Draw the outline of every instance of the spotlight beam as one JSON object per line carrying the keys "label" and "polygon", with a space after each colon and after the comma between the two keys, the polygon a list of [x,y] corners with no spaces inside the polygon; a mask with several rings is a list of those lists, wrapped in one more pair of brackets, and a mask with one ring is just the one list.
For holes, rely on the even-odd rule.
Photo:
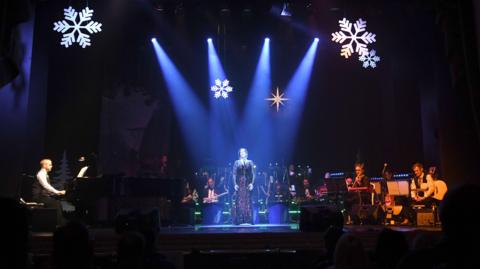
{"label": "spotlight beam", "polygon": [[205,147],[205,136],[203,136],[205,128],[203,124],[207,119],[207,115],[205,110],[198,99],[194,94],[192,89],[188,84],[164,50],[155,38],[153,38],[152,42],[158,62],[160,66],[169,94],[172,100],[174,109],[183,135],[187,143],[190,153],[194,159],[195,162],[200,163],[203,156],[207,149]]}
{"label": "spotlight beam", "polygon": [[289,159],[295,142],[297,131],[303,110],[311,75],[312,73],[319,41],[318,39],[315,38],[289,82],[286,88],[285,96],[289,98],[289,102],[284,111],[284,117],[281,122],[278,123],[278,127],[282,136],[280,139],[280,145],[284,145],[281,150],[286,156]]}
{"label": "spotlight beam", "polygon": [[272,160],[272,141],[271,137],[272,129],[271,123],[268,118],[270,108],[265,98],[270,97],[272,89],[271,82],[270,46],[270,38],[265,38],[256,68],[253,80],[250,87],[248,99],[243,113],[240,136],[245,141],[241,141],[243,145],[247,145],[251,148],[250,153],[255,156],[256,162],[260,164],[268,162]]}
{"label": "spotlight beam", "polygon": [[231,82],[231,85],[234,89],[233,93],[227,99],[221,98],[217,99],[213,97],[209,90],[211,86],[215,84],[215,80],[218,79],[223,80],[228,79],[218,56],[213,42],[208,41],[208,56],[209,78],[210,85],[205,89],[209,91],[210,97],[210,111],[209,118],[210,122],[209,135],[211,159],[218,164],[225,164],[225,161],[235,157],[237,157],[231,154],[236,151],[234,147],[237,143],[236,120],[235,105],[232,99],[235,95],[236,87],[234,82]]}

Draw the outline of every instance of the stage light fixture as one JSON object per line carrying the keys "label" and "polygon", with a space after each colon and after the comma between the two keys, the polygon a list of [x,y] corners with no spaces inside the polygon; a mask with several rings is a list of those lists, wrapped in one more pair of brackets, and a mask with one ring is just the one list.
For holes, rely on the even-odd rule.
{"label": "stage light fixture", "polygon": [[265,41],[268,42],[271,40],[267,37],[266,39],[265,37]]}
{"label": "stage light fixture", "polygon": [[314,38],[315,43],[316,42],[319,42],[319,38]]}
{"label": "stage light fixture", "polygon": [[156,39],[155,38],[151,38],[151,42],[155,42]]}
{"label": "stage light fixture", "polygon": [[212,42],[212,38],[208,38],[207,41],[208,42]]}
{"label": "stage light fixture", "polygon": [[283,16],[292,16],[289,6],[288,2],[285,2],[283,5],[283,7],[280,15]]}

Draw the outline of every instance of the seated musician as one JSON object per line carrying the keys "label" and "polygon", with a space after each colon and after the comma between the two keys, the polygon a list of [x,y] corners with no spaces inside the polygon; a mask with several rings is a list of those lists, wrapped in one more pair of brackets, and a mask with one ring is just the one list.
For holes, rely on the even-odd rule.
{"label": "seated musician", "polygon": [[309,179],[305,178],[303,181],[302,190],[300,194],[301,200],[304,202],[312,201],[314,199],[315,195],[314,189],[311,187]]}
{"label": "seated musician", "polygon": [[[434,192],[434,184],[433,179],[431,175],[425,173],[422,163],[415,163],[412,167],[413,172],[414,176],[411,180],[410,187],[410,191],[411,205],[422,205],[427,207],[431,207],[433,201],[432,196]],[[414,225],[416,219],[415,215],[415,211],[410,207],[406,207],[408,219],[408,223],[407,221],[401,224],[408,224],[413,223]]]}
{"label": "seated musician", "polygon": [[407,216],[408,212],[406,208],[408,205],[408,198],[401,196],[393,196],[388,193],[387,182],[395,181],[393,176],[393,172],[386,166],[383,171],[382,179],[382,194],[383,198],[381,199],[386,207],[392,207],[396,205],[398,206],[402,206],[402,209],[398,215],[398,217],[395,217],[395,221],[399,221],[401,225],[405,225],[409,224],[409,220]]}
{"label": "seated musician", "polygon": [[183,196],[181,202],[183,204],[196,204],[194,203],[198,201],[198,193],[196,189],[191,186],[190,182],[189,182],[185,180],[184,185]]}
{"label": "seated musician", "polygon": [[184,180],[183,196],[181,202],[181,204],[178,216],[178,224],[194,225],[195,223],[194,217],[195,209],[195,204],[198,200],[198,195],[197,191],[188,180]]}
{"label": "seated musician", "polygon": [[273,194],[269,196],[269,200],[268,198],[269,203],[287,203],[287,201],[289,201],[288,187],[284,184],[278,180],[276,180],[274,184],[274,189]]}
{"label": "seated musician", "polygon": [[203,203],[218,203],[221,190],[219,190],[215,184],[215,180],[213,178],[209,177],[207,181],[207,185],[205,186],[205,190],[203,198]]}
{"label": "seated musician", "polygon": [[423,205],[430,206],[432,202],[432,196],[434,193],[435,189],[434,185],[434,181],[431,175],[424,172],[423,164],[419,163],[415,163],[412,168],[414,173],[414,177],[413,177],[410,185],[412,202],[415,204],[419,204]]}
{"label": "seated musician", "polygon": [[57,222],[60,226],[66,222],[63,217],[61,203],[52,196],[62,196],[66,194],[66,190],[58,190],[53,187],[50,183],[50,179],[48,173],[52,171],[53,165],[51,159],[42,159],[40,163],[41,168],[38,172],[35,180],[32,186],[32,197],[34,201],[38,203],[43,203],[47,207],[56,209],[57,213]]}
{"label": "seated musician", "polygon": [[270,175],[270,176],[265,172],[263,172],[262,175],[264,180],[260,180],[259,183],[259,192],[260,196],[259,198],[264,202],[262,203],[266,204],[269,197],[271,193],[271,189],[274,182],[274,177]]}
{"label": "seated musician", "polygon": [[207,181],[207,185],[205,187],[203,198],[203,202],[204,206],[203,208],[204,212],[203,217],[203,224],[211,225],[212,224],[220,224],[221,218],[221,213],[222,208],[219,204],[219,198],[228,192],[220,193],[221,189],[220,191],[215,184],[215,180],[213,178],[209,177]]}

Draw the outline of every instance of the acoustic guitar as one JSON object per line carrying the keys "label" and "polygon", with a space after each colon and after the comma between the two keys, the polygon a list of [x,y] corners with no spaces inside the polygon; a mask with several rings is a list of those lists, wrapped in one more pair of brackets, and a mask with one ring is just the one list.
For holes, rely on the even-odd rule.
{"label": "acoustic guitar", "polygon": [[215,195],[211,198],[205,197],[203,199],[203,203],[215,203],[219,201],[217,200],[221,197],[226,195],[227,193],[228,195],[228,191],[226,192],[225,192],[221,194]]}
{"label": "acoustic guitar", "polygon": [[448,189],[446,183],[442,180],[435,180],[434,183],[435,189],[434,193],[432,197],[437,200],[442,201]]}

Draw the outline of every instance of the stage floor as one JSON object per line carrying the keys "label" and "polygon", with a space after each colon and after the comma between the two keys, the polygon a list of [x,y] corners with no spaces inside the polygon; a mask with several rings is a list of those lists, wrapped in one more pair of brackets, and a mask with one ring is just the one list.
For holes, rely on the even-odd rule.
{"label": "stage floor", "polygon": [[164,228],[160,229],[160,234],[183,234],[200,233],[207,234],[230,233],[286,233],[295,232],[299,230],[299,224],[271,224],[239,225],[229,225],[225,224],[223,225],[206,225],[184,226],[180,226]]}
{"label": "stage floor", "polygon": [[[175,252],[188,253],[195,250],[202,251],[256,252],[267,251],[324,251],[324,232],[303,232],[299,230],[298,224],[289,224],[287,225],[206,225],[161,228],[158,236],[157,245],[159,252]],[[432,234],[436,237],[441,237],[441,229],[437,227],[386,226],[378,225],[374,226],[366,225],[346,225],[343,231],[353,233],[361,239],[367,249],[374,249],[379,232],[386,227],[404,233],[410,242],[420,233]],[[119,236],[113,228],[90,228],[90,235],[96,255],[109,255],[115,253]],[[42,233],[31,233],[31,250],[34,255],[50,255],[52,248],[53,233]]]}

